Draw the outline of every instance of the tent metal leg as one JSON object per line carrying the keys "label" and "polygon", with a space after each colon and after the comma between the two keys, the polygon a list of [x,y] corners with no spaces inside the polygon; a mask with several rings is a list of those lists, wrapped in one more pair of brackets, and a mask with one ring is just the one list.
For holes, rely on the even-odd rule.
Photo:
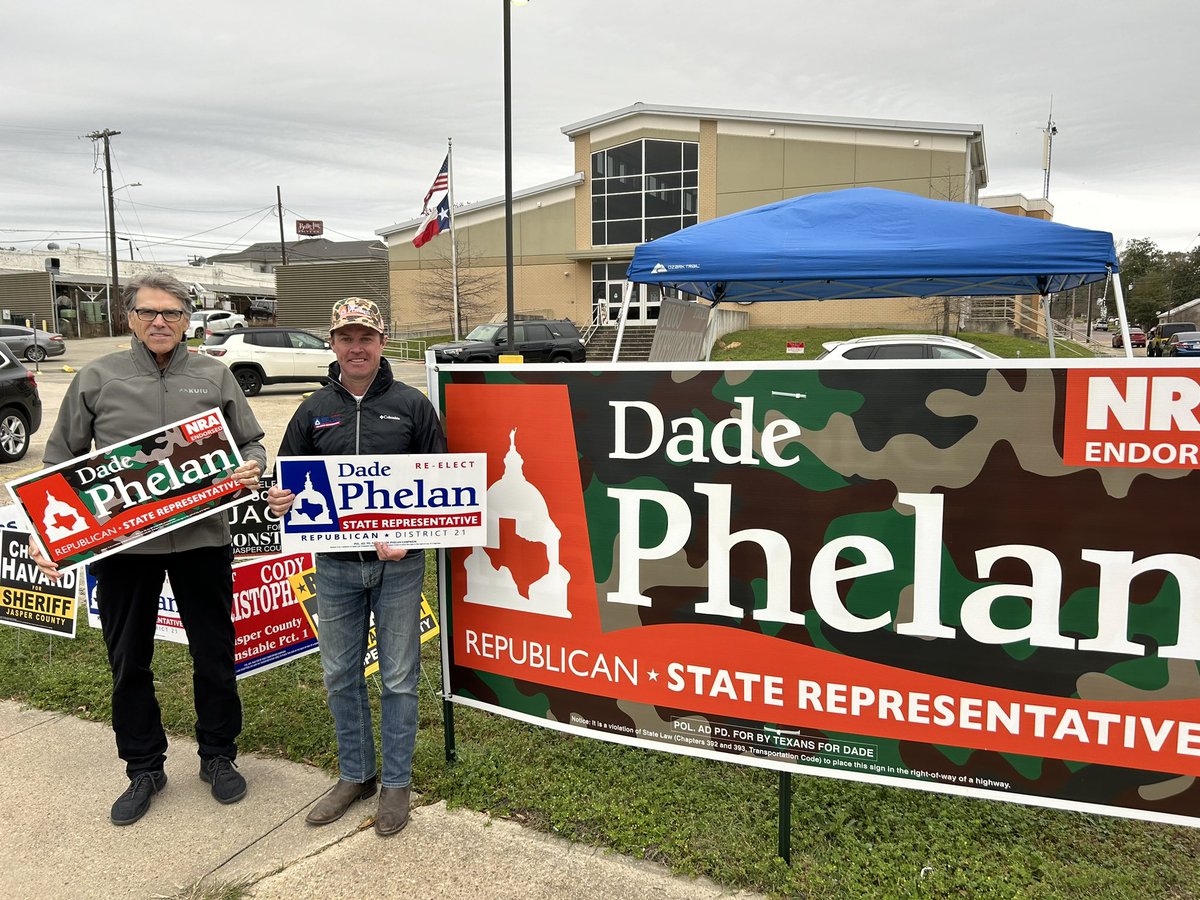
{"label": "tent metal leg", "polygon": [[1130,337],[1128,319],[1121,281],[1119,273],[1113,273],[1112,277],[1122,339],[1122,347],[1127,358],[1132,358],[1133,354]]}
{"label": "tent metal leg", "polygon": [[1054,324],[1051,315],[1050,297],[1046,294],[1041,295],[1043,316],[1046,327],[1049,354],[1050,358],[1056,358],[1056,349],[1054,329]]}

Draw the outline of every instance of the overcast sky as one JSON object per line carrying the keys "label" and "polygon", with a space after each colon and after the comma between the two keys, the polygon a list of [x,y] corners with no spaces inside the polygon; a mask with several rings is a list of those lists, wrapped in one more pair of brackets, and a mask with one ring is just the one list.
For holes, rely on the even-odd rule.
{"label": "overcast sky", "polygon": [[[279,238],[275,185],[281,188],[289,241],[295,217],[324,219],[328,239],[373,239],[375,230],[414,217],[453,136],[457,203],[503,194],[502,0],[415,2],[216,0],[190,4],[63,0],[6,5],[0,40],[0,247],[102,246],[102,185],[88,132],[112,128],[118,233],[132,238],[138,258],[167,263]],[[1118,241],[1149,236],[1166,250],[1188,250],[1200,231],[1200,117],[1196,113],[1195,41],[1200,32],[1200,4],[1181,2],[861,0],[811,4],[797,0],[537,0],[511,9],[514,187],[519,190],[572,174],[573,152],[562,126],[636,103],[982,124],[990,179],[984,193],[1043,194],[1042,136],[1053,96],[1054,140],[1050,192],[1058,222],[1111,231]]]}

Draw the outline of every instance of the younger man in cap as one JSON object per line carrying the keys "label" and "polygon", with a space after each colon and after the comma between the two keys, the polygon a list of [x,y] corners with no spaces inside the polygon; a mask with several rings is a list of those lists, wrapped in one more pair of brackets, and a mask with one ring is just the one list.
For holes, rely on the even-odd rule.
{"label": "younger man in cap", "polygon": [[[419,608],[424,572],[424,553],[376,543],[374,551],[317,553],[316,566],[320,650],[327,696],[337,735],[340,780],[305,817],[310,825],[324,825],[339,819],[354,801],[370,798],[381,784],[375,827],[380,836],[397,833],[408,823],[412,759],[417,727],[420,641]],[[352,296],[333,305],[330,334],[337,362],[330,364],[330,383],[309,397],[294,413],[279,450],[278,456],[412,454],[444,452],[447,445],[434,407],[420,391],[394,379],[383,353],[386,329],[376,303]],[[382,686],[381,709],[382,774],[378,773],[368,694],[363,668],[371,612],[375,620]],[[276,486],[268,491],[268,504],[275,514],[284,515],[295,495]]]}

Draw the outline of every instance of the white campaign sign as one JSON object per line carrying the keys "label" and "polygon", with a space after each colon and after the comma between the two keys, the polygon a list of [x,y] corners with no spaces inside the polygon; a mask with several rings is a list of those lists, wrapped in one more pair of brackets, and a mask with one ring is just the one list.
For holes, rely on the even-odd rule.
{"label": "white campaign sign", "polygon": [[295,495],[291,508],[281,521],[281,543],[284,553],[373,550],[376,542],[405,547],[468,547],[486,544],[486,455],[481,453],[360,456],[294,457],[277,459],[277,484]]}

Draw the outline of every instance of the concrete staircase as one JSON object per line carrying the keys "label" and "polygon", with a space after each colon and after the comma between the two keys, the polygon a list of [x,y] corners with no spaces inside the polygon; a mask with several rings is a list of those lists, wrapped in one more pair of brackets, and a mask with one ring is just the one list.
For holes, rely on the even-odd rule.
{"label": "concrete staircase", "polygon": [[[619,360],[621,362],[648,361],[655,331],[654,327],[636,326],[627,326],[624,332]],[[617,334],[617,325],[607,325],[599,327],[588,341],[586,347],[588,362],[611,362]]]}

